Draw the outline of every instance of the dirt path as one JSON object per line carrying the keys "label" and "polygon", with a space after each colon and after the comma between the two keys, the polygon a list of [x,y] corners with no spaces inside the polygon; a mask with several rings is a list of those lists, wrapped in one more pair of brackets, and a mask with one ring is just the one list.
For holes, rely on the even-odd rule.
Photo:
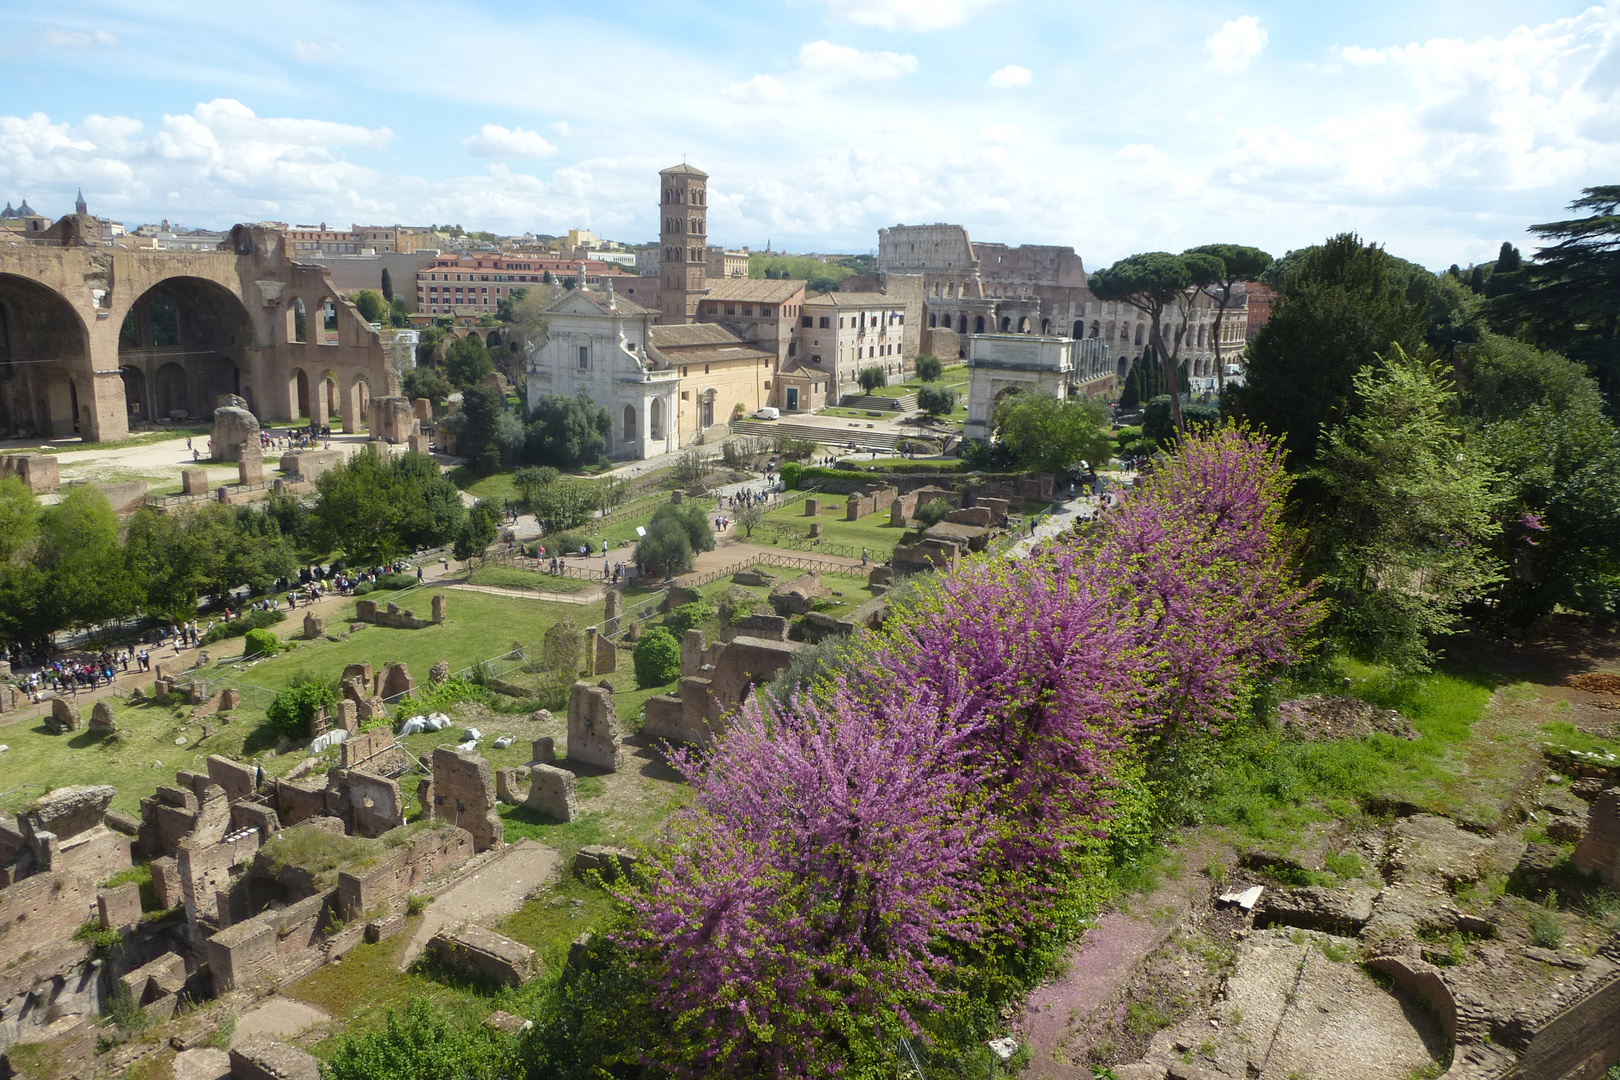
{"label": "dirt path", "polygon": [[1070,947],[1062,974],[1036,989],[1027,1000],[1019,1029],[1032,1054],[1026,1075],[1057,1080],[1090,1080],[1093,1071],[1084,1063],[1094,1018],[1114,1010],[1149,957],[1169,939],[1192,909],[1208,897],[1209,883],[1200,870],[1217,845],[1203,839],[1178,849],[1179,869],[1148,896],[1131,898],[1128,908],[1107,912]]}
{"label": "dirt path", "polygon": [[241,1016],[231,1037],[231,1046],[236,1046],[252,1035],[263,1034],[286,1040],[306,1030],[330,1022],[331,1018],[326,1012],[310,1004],[277,995],[273,995]]}
{"label": "dirt path", "polygon": [[532,892],[556,879],[563,865],[560,853],[533,840],[526,839],[513,844],[501,857],[483,865],[479,870],[442,893],[429,904],[405,949],[399,966],[402,971],[421,953],[430,939],[442,929],[468,922],[487,925],[516,910]]}

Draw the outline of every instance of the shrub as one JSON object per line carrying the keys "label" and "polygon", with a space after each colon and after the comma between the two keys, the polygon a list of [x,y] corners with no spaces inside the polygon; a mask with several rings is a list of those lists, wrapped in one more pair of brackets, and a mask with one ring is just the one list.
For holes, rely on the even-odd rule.
{"label": "shrub", "polygon": [[680,644],[670,631],[662,627],[654,627],[647,632],[637,644],[633,653],[633,662],[638,686],[642,689],[669,684],[680,676]]}
{"label": "shrub", "polygon": [[676,608],[670,615],[667,624],[672,632],[681,633],[697,627],[707,620],[715,616],[715,608],[711,604],[701,601],[695,601]]}
{"label": "shrub", "polygon": [[574,532],[561,532],[544,537],[540,542],[546,549],[548,557],[564,552],[576,555],[582,546],[590,547],[589,538],[580,533]]}
{"label": "shrub", "polygon": [[269,725],[275,733],[293,739],[307,738],[314,715],[318,709],[335,705],[338,699],[334,688],[310,675],[302,674],[295,677],[291,685],[276,694],[266,713]]}
{"label": "shrub", "polygon": [[936,382],[941,378],[943,369],[942,361],[937,357],[931,355],[923,354],[916,358],[915,370],[919,379],[926,383]]}
{"label": "shrub", "polygon": [[386,1076],[394,1080],[437,1080],[451,1076],[464,1080],[497,1080],[520,1073],[516,1041],[480,1024],[459,1025],[420,996],[411,1000],[401,1013],[390,1010],[384,1028],[363,1035],[345,1035],[330,1059],[322,1068],[322,1075],[334,1080],[370,1080]]}
{"label": "shrub", "polygon": [[376,583],[378,589],[401,590],[415,587],[418,583],[414,575],[406,573],[392,573],[379,578]]}
{"label": "shrub", "polygon": [[414,691],[397,702],[399,716],[406,717],[435,712],[444,712],[457,703],[468,701],[475,701],[487,704],[491,701],[491,692],[484,686],[471,680],[457,677],[448,679],[441,683],[418,686]]}
{"label": "shrub", "polygon": [[785,488],[792,489],[797,488],[799,484],[803,466],[795,462],[788,462],[781,465],[780,474]]}
{"label": "shrub", "polygon": [[256,656],[270,657],[275,655],[281,647],[280,639],[271,631],[266,629],[251,629],[245,635],[244,657]]}
{"label": "shrub", "polygon": [[377,585],[373,582],[367,580],[356,585],[352,594],[357,597],[366,595],[376,591]]}
{"label": "shrub", "polygon": [[915,518],[925,525],[930,526],[943,520],[945,516],[956,508],[944,498],[935,498],[926,504],[917,508]]}
{"label": "shrub", "polygon": [[1531,921],[1530,940],[1533,945],[1544,948],[1555,949],[1561,946],[1564,940],[1564,932],[1555,914],[1549,910],[1541,910],[1536,913]]}
{"label": "shrub", "polygon": [[956,407],[957,395],[955,390],[938,384],[929,384],[920,388],[917,397],[919,407],[927,414],[936,416],[951,413]]}
{"label": "shrub", "polygon": [[250,630],[268,627],[285,621],[285,613],[279,609],[274,608],[267,610],[254,610],[241,617],[218,623],[201,638],[200,644],[206,645],[230,638],[244,635]]}
{"label": "shrub", "polygon": [[686,532],[677,525],[668,521],[651,523],[646,534],[636,545],[635,563],[643,574],[658,578],[685,572],[691,568],[694,556]]}

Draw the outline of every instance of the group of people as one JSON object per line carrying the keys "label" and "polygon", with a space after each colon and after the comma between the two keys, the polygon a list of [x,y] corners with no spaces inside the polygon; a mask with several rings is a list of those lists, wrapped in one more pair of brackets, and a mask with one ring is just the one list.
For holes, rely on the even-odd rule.
{"label": "group of people", "polygon": [[129,671],[132,663],[136,665],[136,671],[150,671],[150,655],[145,649],[138,652],[132,648],[120,650],[103,650],[99,655],[54,661],[23,677],[21,681],[31,700],[37,702],[48,689],[58,694],[77,694],[81,689],[92,690],[113,682],[118,674]]}
{"label": "group of people", "polygon": [[[318,441],[331,439],[330,425],[315,426],[312,422],[307,429],[289,429],[284,433],[277,433],[274,429],[260,428],[261,450],[278,449],[282,450],[297,449],[311,449]],[[326,442],[324,447],[330,450],[330,443]]]}

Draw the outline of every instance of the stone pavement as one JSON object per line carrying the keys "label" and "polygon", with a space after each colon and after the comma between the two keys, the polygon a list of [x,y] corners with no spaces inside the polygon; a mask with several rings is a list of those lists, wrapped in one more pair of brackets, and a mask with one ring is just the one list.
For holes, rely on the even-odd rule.
{"label": "stone pavement", "polygon": [[560,853],[530,838],[510,845],[500,857],[483,864],[477,871],[439,895],[428,905],[401,957],[400,970],[405,970],[423,950],[430,939],[442,929],[468,923],[487,925],[516,910],[530,894],[557,879],[563,864]]}

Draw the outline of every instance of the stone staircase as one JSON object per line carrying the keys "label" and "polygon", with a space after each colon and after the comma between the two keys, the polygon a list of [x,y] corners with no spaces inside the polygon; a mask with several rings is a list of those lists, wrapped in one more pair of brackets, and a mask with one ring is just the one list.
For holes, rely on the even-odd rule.
{"label": "stone staircase", "polygon": [[918,405],[916,393],[912,393],[897,397],[889,397],[860,394],[844,395],[839,403],[840,407],[856,409],[907,412],[917,411]]}

